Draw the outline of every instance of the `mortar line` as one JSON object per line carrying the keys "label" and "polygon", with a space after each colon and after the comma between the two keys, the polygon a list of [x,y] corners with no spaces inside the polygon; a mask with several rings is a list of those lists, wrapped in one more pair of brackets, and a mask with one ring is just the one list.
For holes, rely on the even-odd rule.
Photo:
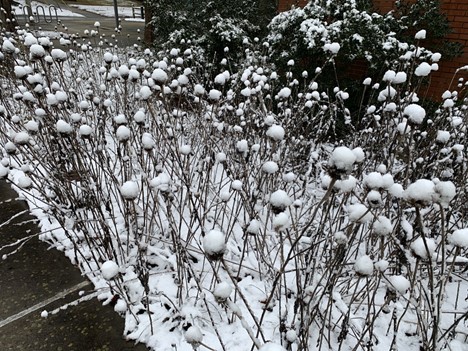
{"label": "mortar line", "polygon": [[92,284],[88,281],[84,281],[63,291],[51,297],[28,308],[5,319],[0,321],[0,328],[1,328],[29,314],[45,307],[53,302],[65,297],[69,294],[85,287],[86,286]]}

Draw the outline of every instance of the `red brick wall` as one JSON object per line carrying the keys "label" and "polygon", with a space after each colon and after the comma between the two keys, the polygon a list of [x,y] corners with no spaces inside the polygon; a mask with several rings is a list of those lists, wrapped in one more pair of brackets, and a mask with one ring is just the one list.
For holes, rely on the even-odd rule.
{"label": "red brick wall", "polygon": [[[455,75],[457,69],[468,64],[468,0],[440,0],[441,8],[441,12],[446,13],[452,32],[446,38],[451,41],[455,41],[461,43],[463,50],[463,55],[451,60],[446,60],[442,59],[439,63],[439,70],[431,74],[430,86],[428,90],[428,96],[435,99],[440,99],[441,94],[447,89],[454,90],[457,86],[459,77],[468,81],[468,71],[460,71]],[[393,9],[394,1],[388,0],[374,0],[374,6],[380,13],[385,13]],[[424,40],[422,43],[424,47]]]}
{"label": "red brick wall", "polygon": [[441,11],[447,15],[452,31],[447,37],[447,39],[461,43],[463,47],[463,55],[452,60],[442,60],[439,64],[439,70],[432,75],[431,91],[433,96],[439,97],[441,93],[450,87],[450,90],[455,89],[459,78],[463,78],[466,82],[468,79],[468,71],[461,71],[456,75],[451,86],[450,83],[454,75],[457,68],[468,65],[468,0],[441,0]]}
{"label": "red brick wall", "polygon": [[306,0],[280,0],[278,4],[278,11],[281,12],[289,10],[293,6],[299,6],[301,7],[306,5],[308,1]]}
{"label": "red brick wall", "polygon": [[[428,96],[435,99],[440,99],[441,94],[447,89],[454,90],[458,83],[458,79],[461,78],[468,82],[468,71],[461,71],[454,75],[456,70],[460,67],[468,65],[468,0],[441,0],[441,11],[446,14],[453,32],[447,36],[448,40],[460,42],[463,48],[463,55],[452,60],[446,60],[442,59],[439,63],[439,70],[431,74],[430,86],[428,92]],[[393,9],[394,5],[394,0],[373,0],[375,8],[380,12],[385,13]],[[292,5],[301,6],[306,4],[308,0],[279,0],[278,11],[285,11],[291,8]]]}

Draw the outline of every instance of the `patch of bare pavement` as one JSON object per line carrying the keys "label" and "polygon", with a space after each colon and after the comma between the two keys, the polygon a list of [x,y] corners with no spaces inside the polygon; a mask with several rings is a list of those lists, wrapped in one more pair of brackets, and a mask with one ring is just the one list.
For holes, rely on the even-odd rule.
{"label": "patch of bare pavement", "polygon": [[18,246],[3,248],[0,253],[4,258],[0,262],[0,351],[37,351],[41,350],[96,351],[142,351],[148,349],[143,345],[126,341],[123,336],[124,320],[114,312],[111,306],[104,306],[95,298],[71,306],[54,314],[50,314],[45,318],[41,316],[42,310],[53,311],[82,297],[81,292],[86,296],[92,296],[92,286],[61,252],[51,248],[36,237],[39,232],[36,219],[30,215],[27,205],[24,201],[16,200],[17,195],[6,182],[0,180],[0,248],[24,238],[30,237],[19,251],[5,258],[5,256]]}

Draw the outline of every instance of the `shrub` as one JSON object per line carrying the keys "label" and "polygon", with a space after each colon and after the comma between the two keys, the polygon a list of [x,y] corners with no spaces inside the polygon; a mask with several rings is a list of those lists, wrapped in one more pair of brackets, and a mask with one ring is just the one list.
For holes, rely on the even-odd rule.
{"label": "shrub", "polygon": [[[32,207],[42,208],[43,239],[62,249],[95,284],[103,301],[117,300],[115,310],[126,315],[125,337],[147,343],[155,349],[195,349],[205,345],[215,350],[244,349],[338,350],[390,349],[435,350],[459,347],[466,339],[466,260],[467,196],[466,121],[467,101],[463,90],[443,94],[444,102],[433,112],[420,107],[417,86],[408,83],[417,70],[416,83],[426,79],[428,52],[409,47],[399,71],[386,71],[379,82],[363,81],[362,94],[368,94],[369,103],[363,104],[354,119],[346,105],[350,95],[338,87],[324,91],[320,82],[323,73],[295,75],[292,62],[283,82],[265,59],[262,45],[250,47],[244,60],[221,72],[205,71],[196,50],[175,48],[158,53],[83,45],[53,54],[45,38],[38,38],[45,55],[31,55],[31,33],[21,29],[11,38],[4,34],[3,63],[13,67],[2,71],[0,103],[0,142],[3,148],[1,173],[27,198]],[[349,131],[339,140],[334,130],[339,119]],[[333,60],[337,46],[330,42],[326,60]],[[427,55],[416,55],[414,49]]]}

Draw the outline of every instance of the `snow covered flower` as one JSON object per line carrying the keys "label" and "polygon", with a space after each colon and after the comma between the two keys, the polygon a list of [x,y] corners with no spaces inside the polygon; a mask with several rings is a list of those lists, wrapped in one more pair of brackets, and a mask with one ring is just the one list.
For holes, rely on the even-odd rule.
{"label": "snow covered flower", "polygon": [[18,145],[24,145],[28,144],[30,137],[28,133],[26,132],[19,132],[15,135],[14,139],[14,143]]}
{"label": "snow covered flower", "polygon": [[427,205],[432,202],[435,195],[435,187],[434,183],[430,180],[424,179],[420,179],[415,182],[409,185],[407,189],[404,191],[403,196],[405,199],[411,203],[421,205]]}
{"label": "snow covered flower", "polygon": [[44,57],[46,53],[44,47],[38,44],[32,44],[30,48],[30,56],[32,60],[35,60],[40,59]]}
{"label": "snow covered flower", "polygon": [[351,222],[364,223],[369,222],[372,218],[372,214],[365,205],[358,203],[357,204],[353,204],[348,206],[348,213],[349,219]]}
{"label": "snow covered flower", "polygon": [[194,349],[197,349],[200,344],[201,344],[203,339],[203,335],[201,331],[198,327],[194,326],[191,326],[185,333],[185,338],[188,343],[191,344]]}
{"label": "snow covered flower", "polygon": [[389,218],[386,217],[382,215],[377,217],[377,219],[374,223],[372,228],[374,233],[381,236],[386,236],[392,233],[394,228],[392,223]]}
{"label": "snow covered flower", "polygon": [[406,106],[403,112],[408,118],[409,121],[415,124],[421,124],[426,116],[426,112],[424,108],[417,104],[411,104],[407,106]]}
{"label": "snow covered flower", "polygon": [[417,66],[419,67],[416,67],[414,74],[417,76],[421,77],[428,76],[430,73],[432,69],[431,65],[430,65],[426,62],[422,62],[422,63]]}
{"label": "snow covered flower", "polygon": [[206,255],[209,259],[214,261],[218,260],[222,258],[224,254],[226,249],[225,236],[221,231],[216,230],[212,230],[207,233],[203,239],[203,248]]}
{"label": "snow covered flower", "polygon": [[132,181],[126,181],[120,188],[120,192],[123,198],[127,200],[133,200],[137,198],[138,196],[139,190],[138,185],[136,182]]}
{"label": "snow covered flower", "polygon": [[116,133],[117,140],[121,142],[125,142],[129,140],[131,135],[131,132],[129,128],[123,125],[122,125],[118,127]]}
{"label": "snow covered flower", "polygon": [[452,181],[438,181],[435,185],[434,189],[435,191],[433,198],[434,201],[439,203],[443,206],[448,206],[448,205],[456,195],[456,188]]}
{"label": "snow covered flower", "polygon": [[430,259],[433,255],[435,251],[437,246],[434,240],[435,239],[427,238],[420,237],[413,241],[413,242],[410,246],[415,256],[417,256],[417,257],[425,260]]}
{"label": "snow covered flower", "polygon": [[281,232],[286,230],[289,229],[289,228],[291,224],[289,216],[284,212],[279,212],[273,219],[273,227],[276,232]]}
{"label": "snow covered flower", "polygon": [[262,171],[268,174],[273,174],[277,172],[279,168],[276,162],[272,161],[266,161],[262,166]]}
{"label": "snow covered flower", "polygon": [[357,259],[354,265],[354,269],[357,274],[361,276],[368,276],[372,275],[374,269],[374,265],[372,260],[368,255],[364,255]]}
{"label": "snow covered flower", "polygon": [[286,208],[292,204],[292,201],[288,194],[283,190],[277,190],[270,195],[270,197],[269,201],[274,213],[278,213],[283,212]]}
{"label": "snow covered flower", "polygon": [[343,147],[338,147],[333,151],[328,163],[329,170],[331,175],[335,176],[339,176],[350,173],[353,169],[355,163],[357,159],[355,155],[352,150],[346,147],[342,146]]}
{"label": "snow covered flower", "polygon": [[232,290],[232,286],[228,283],[224,281],[216,285],[213,294],[215,298],[218,303],[225,303],[231,294],[233,289]]}
{"label": "snow covered flower", "polygon": [[411,285],[408,279],[401,275],[395,275],[387,277],[388,283],[388,288],[393,291],[397,293],[402,295],[406,293],[407,291],[411,286]]}
{"label": "snow covered flower", "polygon": [[101,267],[101,271],[103,278],[109,281],[116,277],[119,272],[119,267],[115,261],[109,260],[105,262],[104,262]]}
{"label": "snow covered flower", "polygon": [[69,123],[63,120],[58,120],[56,124],[56,128],[59,133],[63,135],[67,135],[72,133],[73,129]]}
{"label": "snow covered flower", "polygon": [[8,168],[1,164],[0,165],[0,179],[6,178],[9,172]]}
{"label": "snow covered flower", "polygon": [[283,140],[284,136],[285,136],[285,132],[283,127],[278,125],[274,125],[270,126],[266,133],[267,136],[275,141],[279,141]]}
{"label": "snow covered flower", "polygon": [[286,351],[286,349],[282,346],[276,343],[271,342],[265,343],[267,344],[262,345],[258,351]]}
{"label": "snow covered flower", "polygon": [[449,242],[454,245],[461,248],[468,248],[468,228],[465,228],[461,229],[455,230],[449,238]]}

